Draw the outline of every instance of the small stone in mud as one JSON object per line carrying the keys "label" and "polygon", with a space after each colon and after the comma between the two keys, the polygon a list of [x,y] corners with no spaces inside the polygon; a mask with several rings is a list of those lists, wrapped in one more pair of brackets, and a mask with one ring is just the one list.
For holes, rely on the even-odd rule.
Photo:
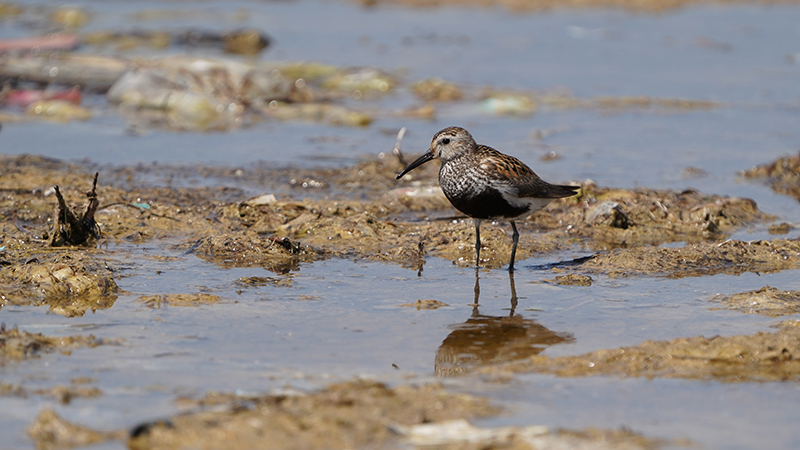
{"label": "small stone in mud", "polygon": [[259,196],[247,199],[244,203],[250,206],[254,206],[267,205],[275,204],[277,201],[275,194],[264,194]]}
{"label": "small stone in mud", "polygon": [[562,158],[561,155],[554,151],[550,151],[540,157],[539,160],[544,162],[548,162],[558,160]]}
{"label": "small stone in mud", "polygon": [[610,201],[604,201],[593,209],[586,218],[586,222],[593,225],[609,226],[614,228],[627,229],[633,224],[627,214],[618,202]]}
{"label": "small stone in mud", "polygon": [[719,303],[726,308],[735,310],[749,314],[759,314],[771,317],[776,317],[800,313],[800,290],[794,291],[786,291],[777,289],[769,286],[765,286],[758,290],[736,294],[728,296],[717,296],[712,299],[713,302]]}
{"label": "small stone in mud", "polygon": [[449,306],[448,304],[441,302],[437,300],[429,299],[419,299],[414,303],[405,303],[398,305],[401,307],[416,307],[417,310],[426,309],[437,309],[437,308]]}

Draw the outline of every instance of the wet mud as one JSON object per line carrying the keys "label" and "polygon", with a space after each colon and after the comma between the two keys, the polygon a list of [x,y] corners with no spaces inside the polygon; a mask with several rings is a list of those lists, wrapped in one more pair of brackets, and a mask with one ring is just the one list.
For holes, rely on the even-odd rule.
{"label": "wet mud", "polygon": [[800,242],[794,239],[775,239],[770,241],[763,240],[755,241],[727,240],[720,242],[705,242],[687,245],[680,248],[650,247],[639,247],[606,253],[596,255],[580,264],[578,270],[602,273],[615,277],[638,275],[663,276],[674,278],[693,276],[708,276],[722,273],[736,275],[747,272],[764,273],[800,268]]}
{"label": "wet mud", "polygon": [[13,361],[39,357],[41,354],[59,351],[67,355],[74,349],[82,347],[93,347],[108,344],[115,344],[115,342],[96,338],[92,335],[84,336],[80,335],[59,337],[49,337],[39,333],[31,333],[19,330],[15,327],[7,329],[4,323],[0,327],[0,365]]}
{"label": "wet mud", "polygon": [[800,380],[800,327],[796,321],[788,321],[778,325],[778,332],[761,332],[751,335],[680,338],[670,341],[646,341],[636,346],[596,351],[584,355],[552,358],[539,355],[501,366],[482,368],[480,373],[504,381],[509,373],[532,372],[553,374],[566,377],[604,376],[716,380],[726,382],[767,382]]}
{"label": "wet mud", "polygon": [[[100,185],[100,199],[95,218],[106,238],[140,242],[150,239],[184,237],[183,250],[225,266],[259,265],[281,273],[295,269],[298,263],[325,257],[351,257],[394,262],[413,267],[422,264],[426,256],[444,257],[466,267],[473,263],[474,228],[471,222],[452,208],[436,186],[421,184],[413,178],[403,183],[392,182],[401,161],[368,161],[353,168],[325,170],[307,177],[342,197],[296,200],[288,198],[248,201],[237,189],[142,187],[125,189]],[[719,241],[742,225],[772,218],[759,210],[753,200],[702,194],[695,191],[620,190],[584,184],[576,197],[555,201],[542,211],[518,223],[522,234],[518,258],[576,246],[605,249],[680,241],[694,242]],[[28,252],[43,252],[37,238],[46,238],[54,202],[43,194],[48,190],[47,181],[64,186],[64,192],[75,198],[87,179],[74,176],[75,166],[61,172],[51,169],[57,162],[18,157],[3,159],[12,176],[4,177],[0,188],[9,193],[0,205],[4,216],[13,220],[2,222],[7,241],[2,274],[22,281],[31,268],[21,268]],[[481,264],[491,268],[501,267],[506,261],[512,244],[503,223],[485,227]],[[113,294],[113,280],[99,267],[87,268],[88,262],[72,267],[74,274],[92,274],[93,293]],[[625,258],[628,251],[594,259],[583,266],[588,270],[629,273],[627,267],[601,269],[601,261]],[[262,179],[286,180],[277,190],[290,190],[293,178],[261,172]],[[671,250],[639,248],[629,271],[641,273],[639,261],[645,252]],[[726,242],[717,253],[733,256],[740,245]],[[677,263],[673,269],[654,259],[663,272],[687,270]],[[60,262],[55,254],[37,256],[39,262]],[[377,198],[360,199],[364,192],[386,192]],[[708,244],[702,249],[712,251],[714,247]],[[738,252],[743,259],[748,252]],[[74,286],[69,291],[81,291]]]}
{"label": "wet mud", "polygon": [[544,282],[553,283],[558,285],[575,286],[591,286],[592,282],[592,278],[590,276],[575,274],[568,274],[566,275],[561,275],[557,276],[553,279],[546,279],[541,281]]}
{"label": "wet mud", "polygon": [[122,439],[125,435],[124,431],[108,432],[100,432],[84,426],[74,424],[60,417],[50,408],[43,409],[26,431],[38,450],[57,450],[84,447],[114,439]]}
{"label": "wet mud", "polygon": [[[218,220],[227,222],[227,227],[214,227],[227,234],[214,236],[211,240],[230,241],[230,230],[244,230],[253,237],[233,244],[246,253],[248,248],[259,249],[253,256],[265,255],[263,262],[245,257],[237,263],[276,266],[273,257],[276,251],[296,261],[309,260],[321,255],[354,257],[399,262],[407,266],[415,266],[426,256],[440,256],[469,266],[473,259],[474,230],[471,221],[452,208],[437,186],[425,184],[417,180],[436,180],[436,168],[427,168],[407,181],[397,183],[393,177],[403,166],[401,159],[386,157],[380,160],[364,162],[354,167],[313,171],[298,171],[291,176],[280,170],[229,169],[245,179],[284,180],[282,185],[274,184],[263,188],[294,195],[314,196],[320,190],[337,199],[307,197],[302,201],[280,199],[258,204],[248,201],[228,205],[218,210]],[[752,200],[701,194],[695,191],[620,190],[584,184],[578,197],[553,202],[544,210],[519,223],[520,230],[529,236],[520,240],[520,257],[581,245],[602,249],[680,241],[718,240],[745,224],[768,220],[773,217],[760,211]],[[511,245],[504,223],[488,225],[483,237],[482,266],[499,267],[505,264]],[[210,259],[235,264],[230,258],[211,256],[212,241],[201,244],[197,250]],[[276,245],[275,235],[296,243]],[[368,196],[367,192],[386,192],[377,198]],[[221,178],[234,177],[229,173],[217,173]]]}
{"label": "wet mud", "polygon": [[98,431],[68,422],[49,409],[43,410],[27,431],[39,449],[61,449],[85,446],[111,440],[125,440],[130,450],[203,448],[250,449],[397,448],[478,449],[487,448],[514,449],[553,448],[558,447],[604,449],[650,449],[670,445],[687,445],[687,442],[650,439],[628,430],[552,430],[542,426],[481,428],[471,425],[469,420],[498,415],[502,411],[479,397],[447,392],[438,385],[388,387],[373,381],[358,380],[332,385],[318,392],[257,396],[240,396],[212,393],[198,399],[182,398],[181,403],[192,410],[171,417],[141,424],[129,430]]}
{"label": "wet mud", "polygon": [[10,249],[7,253],[24,258],[15,260],[5,259],[6,266],[0,269],[0,306],[11,305],[49,305],[50,311],[67,317],[82,316],[89,310],[108,309],[116,301],[118,289],[114,279],[113,270],[104,262],[98,258],[100,252],[84,251],[79,250],[48,253],[38,253],[35,243],[32,254],[9,244]]}
{"label": "wet mud", "polygon": [[770,163],[765,164],[743,171],[742,174],[745,178],[757,180],[765,180],[771,187],[777,193],[790,196],[800,201],[800,154],[796,155],[784,156]]}
{"label": "wet mud", "polygon": [[[441,257],[465,267],[474,265],[473,223],[453,209],[434,184],[436,168],[427,168],[402,183],[393,180],[402,163],[402,155],[384,157],[342,169],[305,170],[254,168],[158,168],[227,179],[256,179],[263,194],[252,197],[239,188],[195,188],[150,185],[131,167],[101,169],[94,202],[85,192],[94,169],[32,156],[2,157],[0,184],[3,240],[0,244],[1,305],[49,305],[51,311],[71,317],[115,304],[119,258],[105,243],[167,241],[176,249],[224,267],[264,267],[280,276],[246,277],[234,282],[239,289],[264,285],[291,286],[291,275],[303,263],[331,258],[384,261],[421,270],[429,257]],[[522,233],[518,258],[566,249],[600,251],[590,258],[556,270],[553,283],[591,288],[593,273],[615,276],[702,276],[716,273],[767,272],[800,267],[800,244],[790,239],[749,242],[726,239],[732,232],[744,225],[771,220],[752,200],[686,191],[608,189],[584,182],[577,197],[557,201],[518,224]],[[417,426],[439,424],[446,429],[474,430],[467,420],[499,414],[486,400],[448,393],[435,386],[390,388],[378,383],[354,381],[302,396],[235,397],[221,394],[198,400],[193,411],[135,427],[126,442],[131,449],[184,448],[250,448],[268,434],[279,448],[367,447],[417,445]],[[476,275],[474,313],[462,324],[455,326],[436,352],[435,373],[443,378],[474,373],[505,381],[514,373],[534,371],[569,376],[604,375],[758,381],[796,380],[800,371],[795,355],[800,354],[799,327],[785,326],[774,332],[745,336],[679,339],[593,353],[579,357],[551,358],[539,355],[545,348],[574,340],[570,333],[551,330],[515,313],[516,295],[512,278],[511,312],[506,316],[488,316],[478,310],[479,283]],[[475,431],[501,448],[531,448],[543,442],[616,443],[609,448],[654,448],[662,444],[634,434],[607,430],[574,432],[524,427]],[[46,409],[28,429],[38,448],[68,448],[119,438],[122,431],[101,432],[66,423]],[[59,206],[53,186],[58,184],[66,205],[77,211],[93,209],[100,235],[92,245],[50,246]],[[14,330],[4,331],[4,361],[103,342],[92,337],[50,338]],[[481,266],[500,268],[506,263],[512,240],[503,224],[485,224]],[[137,302],[148,308],[189,307],[227,301],[213,292],[139,296]],[[62,401],[95,393],[74,388],[50,394],[8,385],[8,395],[52,395]],[[458,441],[434,443],[443,447],[484,448],[487,440]],[[434,300],[423,299],[403,306],[424,310],[448,306]],[[688,242],[681,249],[654,246],[677,241]],[[489,342],[476,349],[476,339]]]}
{"label": "wet mud", "polygon": [[387,388],[384,384],[367,381],[356,381],[331,386],[321,392],[309,395],[270,396],[251,398],[234,398],[223,395],[198,400],[198,406],[213,405],[226,405],[225,411],[201,411],[172,417],[168,420],[138,427],[133,431],[128,444],[131,449],[188,448],[200,446],[211,448],[371,448],[383,446],[398,438],[389,426],[396,424],[403,426],[461,418],[473,418],[496,414],[498,410],[482,399],[461,395],[449,394],[437,386]]}
{"label": "wet mud", "polygon": [[711,299],[712,302],[720,305],[719,308],[724,308],[739,311],[748,314],[758,314],[770,317],[778,317],[800,313],[800,291],[788,291],[782,290],[769,286],[765,286],[760,289],[752,291],[726,296],[718,295]]}

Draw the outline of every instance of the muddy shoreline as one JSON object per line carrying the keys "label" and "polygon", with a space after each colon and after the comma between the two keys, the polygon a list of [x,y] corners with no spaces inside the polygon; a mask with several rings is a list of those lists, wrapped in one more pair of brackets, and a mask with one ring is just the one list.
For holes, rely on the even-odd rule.
{"label": "muddy shoreline", "polygon": [[[337,258],[380,261],[421,270],[427,258],[444,258],[467,268],[472,264],[472,222],[458,217],[437,188],[416,180],[434,179],[434,167],[405,182],[392,181],[403,162],[386,157],[341,169],[249,173],[247,168],[230,169],[261,180],[276,180],[260,196],[245,198],[242,190],[137,185],[135,170],[123,167],[99,175],[96,218],[103,235],[80,246],[51,246],[51,238],[59,226],[53,185],[59,185],[67,203],[80,212],[92,171],[70,163],[34,156],[2,157],[2,233],[0,271],[2,305],[47,305],[50,311],[70,318],[113,306],[118,292],[115,254],[103,242],[180,242],[173,248],[223,267],[264,267],[280,278],[240,279],[242,286],[289,282],[301,263]],[[775,220],[750,200],[689,191],[629,190],[600,187],[584,182],[578,197],[557,201],[520,224],[522,257],[567,249],[593,253],[580,261],[551,267],[557,285],[592,287],[592,276],[625,277],[701,277],[720,273],[767,272],[800,268],[800,245],[793,239],[748,242],[729,239],[730,233],[743,226]],[[748,336],[679,339],[673,342],[644,342],[639,347],[612,349],[574,357],[553,358],[539,355],[511,358],[489,358],[473,368],[478,376],[494,382],[508,382],[516,373],[533,371],[567,377],[599,375],[712,379],[729,382],[756,381],[792,381],[800,378],[794,355],[800,353],[795,322],[785,322],[777,331]],[[300,413],[285,410],[288,401],[269,397],[244,400],[236,397],[214,398],[214,405],[224,405],[222,412],[205,411],[205,400],[199,400],[197,412],[122,430],[98,431],[65,422],[52,412],[43,412],[28,431],[38,448],[60,448],[87,445],[109,439],[126,439],[130,448],[186,448],[215,436],[211,422],[235,431],[226,444],[244,448],[269,430],[259,417]],[[355,447],[392,446],[411,438],[385,424],[392,416],[375,423],[362,423],[370,414],[358,413],[344,425],[331,423],[322,405],[349,409],[365,401],[364,408],[394,408],[394,401],[425,409],[430,397],[405,399],[386,387],[357,381],[291,400],[313,403],[315,423],[282,425],[286,442],[302,442],[299,448],[321,448],[333,435]],[[525,448],[535,442],[597,442],[608,439],[631,448],[653,448],[665,444],[612,430],[585,432],[519,429],[489,432],[500,448]],[[103,341],[78,336],[55,340],[14,330],[3,332],[2,364],[48,349],[51,345],[97,345]],[[482,264],[495,270],[502,267],[511,242],[501,224],[486,228]],[[401,419],[402,427],[440,420],[443,427],[455,426],[446,421],[499,413],[480,399],[466,400],[474,412],[449,409],[446,418],[427,412],[410,421]],[[218,302],[218,294],[198,293],[139,296],[144,307],[192,306]],[[796,313],[797,293],[778,293],[779,306],[763,306],[772,315]],[[295,188],[298,178],[325,186],[329,196],[303,196],[308,188]],[[60,398],[101,394],[67,386]],[[122,173],[128,173],[124,188],[105,185],[104,179],[119,180]],[[734,299],[713,299],[714,304],[744,310]],[[24,386],[8,386],[5,395],[28,395]],[[463,401],[442,390],[440,402]],[[382,396],[391,401],[385,407],[372,405]],[[473,370],[458,370],[445,376],[463,376]],[[500,326],[531,329],[512,321]],[[402,391],[435,388],[429,387],[397,387]],[[271,192],[298,192],[298,196],[275,195]],[[683,247],[659,246],[684,241]],[[342,409],[330,412],[341,419]],[[52,430],[68,430],[62,437]],[[486,445],[480,439],[468,445]]]}

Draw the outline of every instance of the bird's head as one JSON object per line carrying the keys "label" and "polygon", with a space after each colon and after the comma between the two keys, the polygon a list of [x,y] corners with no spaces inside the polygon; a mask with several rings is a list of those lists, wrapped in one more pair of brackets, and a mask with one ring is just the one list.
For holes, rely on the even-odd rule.
{"label": "bird's head", "polygon": [[477,146],[476,142],[468,131],[459,127],[448,127],[435,134],[431,142],[429,150],[417,159],[408,165],[397,177],[398,179],[415,168],[433,159],[439,159],[443,162],[448,162],[474,150]]}

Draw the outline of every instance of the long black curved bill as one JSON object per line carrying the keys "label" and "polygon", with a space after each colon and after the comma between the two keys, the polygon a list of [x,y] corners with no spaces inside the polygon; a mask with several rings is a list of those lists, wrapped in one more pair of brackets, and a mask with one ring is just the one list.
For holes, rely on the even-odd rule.
{"label": "long black curved bill", "polygon": [[435,158],[433,152],[430,150],[424,153],[424,154],[414,161],[409,164],[401,173],[397,175],[396,179],[399,179],[412,170],[417,167]]}

